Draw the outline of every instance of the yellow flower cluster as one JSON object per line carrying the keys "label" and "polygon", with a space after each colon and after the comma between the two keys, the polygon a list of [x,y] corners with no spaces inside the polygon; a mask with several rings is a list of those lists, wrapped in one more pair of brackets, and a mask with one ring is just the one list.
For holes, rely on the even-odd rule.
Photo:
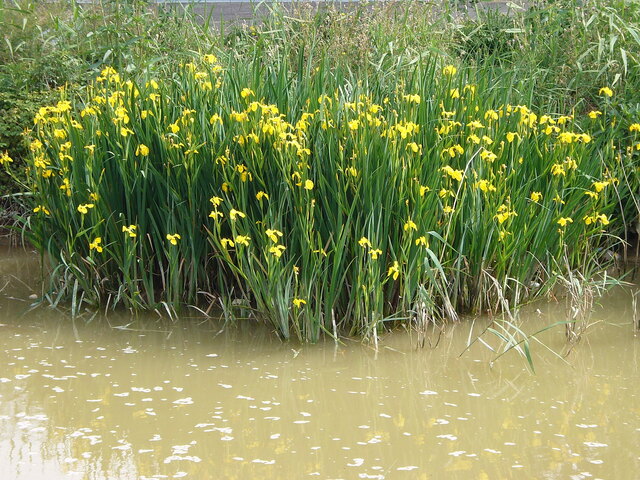
{"label": "yellow flower cluster", "polygon": [[[206,54],[200,63],[184,64],[185,89],[151,79],[139,87],[108,66],[100,73],[87,101],[77,113],[66,99],[39,110],[34,119],[39,137],[31,140],[31,172],[36,178],[38,219],[60,213],[47,203],[47,194],[63,195],[78,222],[95,226],[86,235],[90,251],[103,252],[102,234],[108,242],[127,241],[130,248],[149,235],[130,222],[149,225],[121,212],[114,235],[100,229],[111,206],[91,191],[106,192],[97,179],[110,175],[111,163],[124,165],[137,175],[147,175],[151,165],[166,183],[206,177],[206,188],[176,190],[176,195],[194,195],[186,200],[201,225],[182,229],[181,224],[159,234],[159,242],[182,248],[166,250],[178,255],[198,228],[209,239],[216,254],[231,262],[240,257],[258,258],[270,268],[291,268],[299,256],[299,243],[318,257],[330,256],[337,233],[332,226],[329,240],[315,225],[318,210],[338,195],[355,204],[371,189],[380,197],[387,183],[367,184],[373,177],[398,177],[389,183],[397,197],[389,229],[398,230],[383,236],[366,226],[353,230],[369,235],[347,245],[349,251],[357,250],[361,263],[394,280],[408,276],[412,263],[401,255],[423,255],[435,239],[462,218],[483,221],[491,239],[505,240],[542,211],[550,211],[545,226],[554,231],[559,226],[570,234],[572,230],[595,224],[606,226],[611,221],[602,203],[606,187],[616,181],[608,172],[583,173],[585,153],[599,141],[598,133],[583,132],[571,115],[538,114],[525,105],[479,103],[481,92],[475,85],[456,83],[457,68],[451,64],[441,68],[439,100],[400,84],[382,100],[363,93],[347,97],[338,91],[304,99],[290,113],[264,98],[261,85],[223,84],[222,68],[214,55]],[[291,242],[292,217],[309,226],[304,242]],[[74,163],[83,158],[91,185],[74,174]],[[592,110],[588,115],[590,128],[605,122],[602,111]],[[292,304],[300,309],[307,301],[296,297]],[[603,86],[599,94],[611,98],[612,90]],[[335,167],[328,173],[322,167],[330,159]],[[0,156],[0,165],[12,162],[6,153]],[[629,132],[640,132],[640,123],[630,124]],[[572,191],[579,191],[579,202],[571,201]],[[396,234],[397,245],[389,241]]]}
{"label": "yellow flower cluster", "polygon": [[377,260],[382,253],[382,252],[383,251],[378,248],[374,248],[369,240],[365,237],[361,237],[359,241],[358,242],[361,247],[367,250],[372,260]]}
{"label": "yellow flower cluster", "polygon": [[175,233],[176,234],[168,234],[167,233],[166,238],[170,243],[172,245],[177,245],[179,240],[181,240],[181,236],[179,234]]}
{"label": "yellow flower cluster", "polygon": [[9,156],[7,152],[5,151],[4,153],[0,154],[0,165],[6,165],[13,162],[13,159]]}
{"label": "yellow flower cluster", "polygon": [[511,218],[517,216],[517,213],[513,210],[511,210],[509,206],[503,204],[498,207],[497,213],[493,217],[499,222],[497,223],[502,224]]}

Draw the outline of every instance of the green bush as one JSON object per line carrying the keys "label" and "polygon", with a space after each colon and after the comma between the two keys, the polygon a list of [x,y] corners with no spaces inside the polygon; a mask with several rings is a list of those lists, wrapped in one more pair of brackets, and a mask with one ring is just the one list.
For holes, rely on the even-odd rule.
{"label": "green bush", "polygon": [[490,59],[494,61],[515,61],[514,56],[518,54],[521,46],[515,33],[519,30],[517,20],[509,15],[502,14],[490,8],[488,11],[479,15],[477,19],[464,21],[455,33],[452,43],[452,50],[465,61],[470,62],[482,63]]}

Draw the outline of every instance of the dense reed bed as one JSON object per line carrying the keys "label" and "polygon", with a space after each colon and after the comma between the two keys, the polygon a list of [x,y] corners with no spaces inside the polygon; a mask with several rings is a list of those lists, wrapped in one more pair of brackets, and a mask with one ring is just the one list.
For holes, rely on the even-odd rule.
{"label": "dense reed bed", "polygon": [[539,1],[503,16],[491,12],[468,18],[457,2],[360,5],[349,8],[276,7],[253,25],[230,25],[186,11],[161,11],[140,0],[104,0],[93,5],[21,1],[0,6],[0,23],[8,29],[0,51],[0,159],[13,177],[0,176],[4,190],[20,192],[3,198],[19,216],[23,236],[52,264],[42,298],[53,305],[69,305],[75,315],[87,307],[157,309],[171,315],[192,307],[206,313],[271,322],[279,335],[313,341],[324,335],[356,334],[374,338],[385,325],[455,319],[464,312],[508,311],[537,295],[567,289],[572,299],[590,281],[599,277],[634,238],[640,203],[638,199],[640,39],[637,2],[589,0]]}
{"label": "dense reed bed", "polygon": [[197,55],[168,78],[131,77],[108,67],[78,99],[61,97],[58,104],[39,110],[31,137],[27,184],[31,214],[24,218],[25,233],[53,262],[50,300],[70,299],[76,312],[86,303],[139,309],[164,307],[171,312],[188,304],[207,311],[220,306],[230,318],[249,316],[272,323],[281,336],[316,341],[323,333],[373,335],[387,322],[455,319],[460,312],[494,310],[517,304],[551,288],[559,277],[576,270],[588,278],[606,269],[623,227],[620,205],[622,166],[635,158],[640,126],[634,123],[611,125],[608,108],[615,94],[606,84],[598,91],[602,106],[582,117],[534,110],[525,104],[532,94],[510,75],[494,75],[490,69],[459,69],[432,55],[407,64],[395,62],[361,76],[307,52],[292,66],[285,55],[269,58],[257,49],[254,58],[242,63],[225,53]]}

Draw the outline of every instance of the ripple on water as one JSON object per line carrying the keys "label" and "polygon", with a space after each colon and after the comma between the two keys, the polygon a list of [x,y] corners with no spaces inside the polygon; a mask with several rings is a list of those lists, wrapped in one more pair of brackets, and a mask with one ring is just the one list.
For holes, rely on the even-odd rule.
{"label": "ripple on water", "polygon": [[250,462],[258,464],[271,465],[275,464],[276,462],[274,459],[270,460],[258,459],[254,459]]}
{"label": "ripple on water", "polygon": [[163,461],[164,464],[168,464],[173,462],[176,461],[184,461],[196,463],[200,463],[202,460],[201,458],[197,456],[187,455],[173,455],[166,457]]}
{"label": "ripple on water", "polygon": [[421,392],[418,393],[421,395],[427,396],[434,395],[438,395],[438,392],[429,390],[425,390]]}
{"label": "ripple on water", "polygon": [[609,446],[607,445],[609,444],[598,442],[592,442],[588,441],[590,442],[583,442],[584,445],[591,448],[601,448]]}

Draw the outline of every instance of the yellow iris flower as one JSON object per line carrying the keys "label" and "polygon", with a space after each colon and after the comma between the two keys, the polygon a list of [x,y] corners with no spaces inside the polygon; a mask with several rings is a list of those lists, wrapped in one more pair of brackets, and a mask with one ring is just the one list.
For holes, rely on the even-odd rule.
{"label": "yellow iris flower", "polygon": [[181,237],[180,235],[176,233],[177,234],[168,234],[166,235],[166,239],[173,245],[177,245],[179,239],[180,241]]}

